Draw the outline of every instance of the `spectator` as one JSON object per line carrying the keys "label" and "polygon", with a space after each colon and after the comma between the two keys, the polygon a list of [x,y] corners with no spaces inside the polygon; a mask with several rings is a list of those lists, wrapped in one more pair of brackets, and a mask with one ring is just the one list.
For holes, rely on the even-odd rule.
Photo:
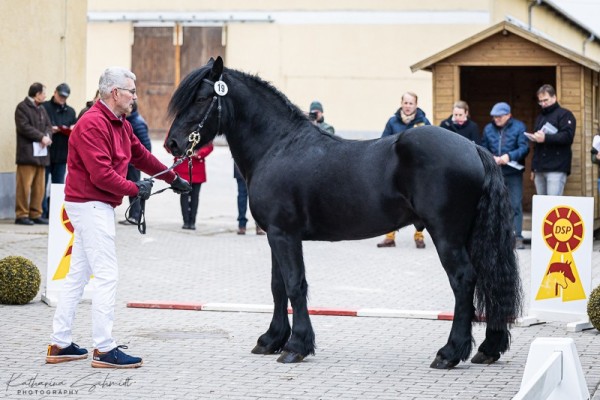
{"label": "spectator", "polygon": [[[237,181],[238,193],[237,197],[238,211],[238,226],[237,235],[246,235],[246,230],[247,220],[246,216],[248,201],[248,195],[246,183],[238,167],[234,161],[234,177]],[[264,230],[256,223],[256,235],[265,235]]]}
{"label": "spectator", "polygon": [[[412,92],[405,92],[401,98],[401,106],[391,118],[387,122],[381,137],[399,134],[410,128],[427,125],[431,125],[424,112],[418,106],[418,98],[416,94]],[[383,241],[377,244],[377,247],[383,248],[386,247],[395,247],[395,231],[387,234]],[[423,231],[416,229],[414,236],[415,244],[417,248],[425,248]]]}
{"label": "spectator", "polygon": [[570,173],[572,156],[571,148],[576,130],[576,119],[570,111],[561,107],[557,101],[555,89],[550,85],[544,84],[537,91],[538,102],[541,107],[541,112],[536,119],[533,134],[531,140],[535,142],[532,164],[532,178],[535,184],[537,195],[547,195],[562,196],[567,178]]}
{"label": "spectator", "polygon": [[[180,200],[181,210],[184,223],[182,229],[196,230],[195,225],[199,203],[199,197],[201,186],[207,180],[206,175],[206,166],[205,159],[213,150],[212,142],[194,152],[191,158],[192,162],[191,180],[189,174],[189,164],[185,162],[175,167],[174,171],[185,178],[190,180],[192,188],[191,192],[180,194]],[[179,159],[175,157],[175,162]]]}
{"label": "spectator", "polygon": [[453,108],[452,115],[441,123],[439,126],[456,133],[477,144],[481,144],[481,137],[479,128],[475,122],[470,119],[469,110],[469,105],[464,101],[460,100],[454,103]]}
{"label": "spectator", "polygon": [[[47,350],[46,362],[52,364],[87,358],[88,351],[72,342],[72,323],[85,286],[93,274],[95,282],[92,306],[92,335],[95,347],[91,367],[102,368],[134,368],[142,365],[142,358],[128,355],[121,350],[128,346],[118,346],[112,334],[118,273],[115,236],[115,207],[119,205],[125,195],[136,195],[145,200],[151,195],[152,182],[148,179],[134,183],[125,179],[128,163],[132,163],[138,168],[151,175],[164,171],[168,168],[160,162],[144,147],[133,133],[130,123],[124,117],[130,112],[136,99],[135,74],[121,67],[112,67],[105,70],[99,80],[101,100],[95,103],[76,125],[70,137],[70,149],[67,162],[69,172],[66,178],[65,191],[65,208],[74,229],[74,238],[70,266],[54,316],[51,340]],[[172,184],[171,188],[179,192],[190,191],[191,186],[171,170],[158,177]]]}
{"label": "spectator", "polygon": [[508,190],[511,205],[514,213],[513,222],[517,249],[524,249],[522,233],[522,225],[523,215],[522,210],[524,159],[529,152],[529,143],[527,138],[524,134],[526,128],[524,123],[512,117],[510,106],[503,101],[494,105],[490,113],[494,121],[485,126],[483,135],[482,146],[491,152],[497,165],[501,166],[505,184]]}
{"label": "spectator", "polygon": [[44,108],[48,114],[52,124],[53,140],[52,146],[49,147],[50,161],[50,165],[46,167],[45,172],[46,191],[43,204],[43,217],[48,219],[49,209],[49,193],[47,193],[47,184],[51,178],[51,183],[60,184],[64,184],[66,169],[68,149],[68,140],[72,129],[77,119],[75,110],[65,103],[70,94],[70,88],[65,82],[57,86],[51,99],[43,103]]}
{"label": "spectator", "polygon": [[[134,134],[148,151],[151,152],[151,141],[148,132],[148,126],[143,117],[139,114],[137,101],[134,101],[131,113],[125,118],[130,122]],[[139,221],[141,213],[141,205],[139,201],[135,201],[136,196],[129,196],[129,202],[130,206],[128,215],[128,219],[119,221],[120,224],[126,225],[135,223],[136,226]],[[141,172],[130,163],[128,167],[126,179],[132,182],[138,182],[141,178]]]}
{"label": "spectator", "polygon": [[326,123],[323,114],[323,108],[322,104],[318,101],[314,101],[310,104],[309,111],[309,120],[320,128],[326,132],[331,134],[335,134],[335,130],[333,126]]}
{"label": "spectator", "polygon": [[42,217],[42,206],[45,184],[45,167],[49,165],[50,159],[48,148],[52,143],[52,126],[48,115],[42,104],[46,97],[45,86],[37,82],[30,86],[27,97],[17,105],[15,112],[16,138],[16,193],[15,224],[23,225],[48,224],[48,220]]}

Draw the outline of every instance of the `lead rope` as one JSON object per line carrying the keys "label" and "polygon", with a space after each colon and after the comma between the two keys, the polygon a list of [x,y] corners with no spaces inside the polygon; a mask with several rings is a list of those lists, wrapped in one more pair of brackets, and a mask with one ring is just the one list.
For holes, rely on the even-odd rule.
{"label": "lead rope", "polygon": [[[141,199],[140,197],[136,197],[129,206],[126,210],[125,214],[125,218],[128,222],[132,224],[137,225],[138,231],[142,234],[146,234],[145,207],[145,200]],[[184,162],[187,156],[178,160],[174,163],[168,168],[148,178],[143,179],[145,180],[149,180],[153,182],[155,178],[168,172],[172,170],[179,165]],[[140,209],[140,213],[139,220],[135,220],[131,218],[129,214],[131,207],[139,201]],[[162,189],[151,194],[151,196],[161,193],[172,188],[167,187]]]}

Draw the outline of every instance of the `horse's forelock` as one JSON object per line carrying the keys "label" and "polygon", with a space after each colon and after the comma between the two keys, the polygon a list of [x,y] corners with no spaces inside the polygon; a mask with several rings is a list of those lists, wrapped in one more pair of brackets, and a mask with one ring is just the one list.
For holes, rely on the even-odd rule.
{"label": "horse's forelock", "polygon": [[168,105],[168,113],[169,117],[173,118],[180,112],[188,108],[195,100],[196,91],[199,90],[200,84],[210,71],[210,66],[205,66],[193,71],[184,78],[174,93]]}

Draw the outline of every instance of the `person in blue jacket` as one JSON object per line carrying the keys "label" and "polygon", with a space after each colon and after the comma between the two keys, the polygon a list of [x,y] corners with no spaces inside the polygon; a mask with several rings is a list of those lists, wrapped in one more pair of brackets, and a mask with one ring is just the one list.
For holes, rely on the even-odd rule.
{"label": "person in blue jacket", "polygon": [[482,146],[492,153],[496,162],[501,168],[514,213],[514,230],[516,238],[516,249],[524,249],[522,233],[522,222],[523,216],[522,209],[524,161],[529,152],[529,139],[524,134],[526,127],[524,123],[512,117],[510,105],[505,102],[501,102],[494,105],[490,113],[494,121],[487,124],[483,130]]}
{"label": "person in blue jacket", "polygon": [[[405,92],[401,98],[401,106],[391,118],[387,122],[381,137],[399,134],[411,128],[427,125],[431,125],[430,121],[426,118],[425,112],[418,107],[418,96],[413,92]],[[391,247],[395,247],[395,231],[387,234],[382,242],[378,243],[377,247],[382,248]],[[425,248],[423,231],[417,228],[414,235],[415,246],[420,249]]]}

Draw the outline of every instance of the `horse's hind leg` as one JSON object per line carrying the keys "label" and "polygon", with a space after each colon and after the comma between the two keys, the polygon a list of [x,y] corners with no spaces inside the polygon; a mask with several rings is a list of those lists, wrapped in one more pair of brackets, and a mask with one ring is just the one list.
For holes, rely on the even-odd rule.
{"label": "horse's hind leg", "polygon": [[448,276],[455,298],[454,316],[451,331],[446,345],[440,349],[431,365],[432,368],[441,369],[453,368],[462,360],[466,360],[470,355],[473,343],[472,330],[472,322],[475,311],[473,302],[476,280],[476,275],[473,267],[470,262],[465,248],[456,248],[437,242],[436,245],[440,258]]}
{"label": "horse's hind leg", "polygon": [[479,347],[477,353],[471,360],[472,363],[481,364],[490,364],[496,361],[500,358],[500,354],[505,352],[508,349],[510,341],[510,334],[507,327],[501,330],[493,330],[488,326],[486,329],[486,338]]}
{"label": "horse's hind leg", "polygon": [[272,272],[271,287],[274,304],[274,310],[272,319],[268,330],[264,334],[260,336],[255,347],[253,348],[252,353],[257,354],[270,354],[279,353],[289,338],[291,330],[289,322],[287,309],[288,299],[286,294],[284,281],[278,264],[276,258],[272,252]]}

